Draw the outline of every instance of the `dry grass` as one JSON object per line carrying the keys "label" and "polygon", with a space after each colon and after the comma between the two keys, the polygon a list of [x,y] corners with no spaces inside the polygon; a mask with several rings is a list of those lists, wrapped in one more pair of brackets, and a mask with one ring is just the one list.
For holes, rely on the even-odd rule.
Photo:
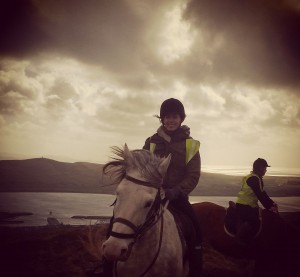
{"label": "dry grass", "polygon": [[[105,237],[107,225],[103,224],[98,226],[83,226],[79,227],[65,226],[57,226],[8,228],[0,227],[1,246],[1,268],[2,276],[86,276],[86,271],[94,267],[101,257],[101,245]],[[253,266],[253,262],[246,260],[239,260],[228,257],[215,250],[209,244],[204,244],[204,277],[231,276],[231,277],[246,276],[250,276]]]}

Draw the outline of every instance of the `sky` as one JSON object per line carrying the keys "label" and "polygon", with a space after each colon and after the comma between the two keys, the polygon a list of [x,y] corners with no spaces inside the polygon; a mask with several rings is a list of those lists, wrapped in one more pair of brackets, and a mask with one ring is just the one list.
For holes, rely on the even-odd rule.
{"label": "sky", "polygon": [[179,99],[184,105],[187,116],[184,123],[191,128],[191,136],[201,142],[200,152],[203,166],[250,166],[257,157],[265,158],[272,166],[279,167],[300,168],[300,5],[298,0],[228,0],[224,1],[212,0],[88,0],[1,0],[0,16],[0,159],[22,159],[44,157],[66,162],[82,161],[104,163],[110,160],[112,146],[121,146],[127,143],[130,149],[142,148],[146,139],[155,133],[161,122],[153,116],[159,114],[161,102],[171,97]]}

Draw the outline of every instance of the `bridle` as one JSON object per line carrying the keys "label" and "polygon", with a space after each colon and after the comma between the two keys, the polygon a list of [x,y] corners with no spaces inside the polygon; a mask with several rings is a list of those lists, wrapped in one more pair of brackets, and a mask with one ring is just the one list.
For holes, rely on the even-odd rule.
{"label": "bridle", "polygon": [[[157,193],[154,201],[147,215],[144,223],[140,225],[136,226],[135,224],[128,220],[122,217],[112,218],[110,231],[109,231],[108,235],[116,238],[123,239],[133,239],[133,243],[131,243],[130,248],[126,257],[128,259],[133,245],[149,230],[160,220],[160,234],[159,239],[158,248],[154,257],[149,265],[140,276],[144,276],[150,269],[155,263],[158,257],[161,248],[163,233],[164,223],[164,219],[163,214],[168,204],[168,200],[164,206],[162,205],[162,201],[160,193],[160,185],[155,185],[149,182],[137,179],[126,174],[124,178],[136,184],[142,185],[144,186],[153,187],[157,188]],[[119,223],[125,225],[134,231],[132,234],[127,234],[111,231],[114,223]],[[114,268],[115,276],[117,276],[117,260],[114,264]]]}

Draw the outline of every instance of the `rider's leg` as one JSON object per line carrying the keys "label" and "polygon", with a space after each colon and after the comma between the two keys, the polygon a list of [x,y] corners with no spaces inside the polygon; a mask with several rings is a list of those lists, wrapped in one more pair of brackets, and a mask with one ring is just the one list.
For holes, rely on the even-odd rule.
{"label": "rider's leg", "polygon": [[246,221],[242,223],[237,233],[237,241],[242,245],[248,245],[252,240],[255,234],[254,231],[253,227],[249,224],[250,223]]}
{"label": "rider's leg", "polygon": [[192,206],[188,200],[188,198],[183,197],[172,201],[170,204],[177,209],[180,210],[186,214],[191,220],[193,224],[195,232],[195,237],[194,239],[187,242],[188,246],[189,258],[189,276],[193,277],[195,276],[199,276],[200,273],[201,275],[202,269],[202,262],[203,264],[202,257],[202,251],[203,253],[202,244],[202,232],[200,226],[200,224],[195,214]]}
{"label": "rider's leg", "polygon": [[259,212],[258,208],[253,208],[249,206],[245,205],[237,204],[237,207],[239,215],[241,220],[241,224],[237,232],[237,240],[240,244],[247,245],[253,240],[259,228],[260,223],[259,218]]}

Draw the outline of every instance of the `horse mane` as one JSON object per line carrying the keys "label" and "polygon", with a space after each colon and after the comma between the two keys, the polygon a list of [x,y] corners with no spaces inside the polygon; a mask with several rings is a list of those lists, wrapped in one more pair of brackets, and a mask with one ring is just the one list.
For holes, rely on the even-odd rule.
{"label": "horse mane", "polygon": [[163,177],[158,169],[162,159],[149,151],[144,149],[132,150],[126,153],[125,146],[122,148],[116,146],[112,146],[112,151],[117,157],[112,157],[112,161],[105,164],[103,168],[103,173],[106,174],[110,172],[116,175],[114,177],[116,182],[120,182],[125,176],[127,171],[133,169],[138,171],[141,175],[146,180],[151,183],[156,184],[161,184]]}

